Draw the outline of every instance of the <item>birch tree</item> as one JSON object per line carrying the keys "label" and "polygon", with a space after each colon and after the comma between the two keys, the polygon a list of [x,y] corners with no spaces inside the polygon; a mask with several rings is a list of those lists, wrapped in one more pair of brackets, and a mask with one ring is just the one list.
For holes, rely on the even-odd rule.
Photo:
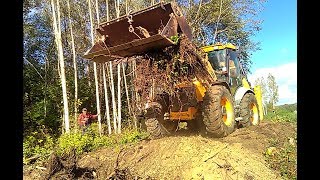
{"label": "birch tree", "polygon": [[[110,115],[109,104],[109,100],[107,86],[107,82],[106,77],[107,73],[105,72],[107,67],[108,67],[106,62],[105,64],[104,62],[103,67],[103,81],[104,85],[105,99],[105,110],[107,121],[108,130],[108,134],[111,134],[112,132],[111,128]],[[106,16],[108,22],[109,20],[109,9],[108,0],[106,0]],[[116,128],[115,131],[116,133]]]}
{"label": "birch tree", "polygon": [[71,17],[70,12],[70,5],[69,0],[67,0],[68,13],[69,25],[71,39],[72,51],[73,58],[74,74],[75,93],[74,105],[74,113],[75,127],[77,127],[77,120],[78,104],[77,106],[78,98],[78,83],[77,70],[76,53],[75,48],[74,37],[73,33]]}
{"label": "birch tree", "polygon": [[109,4],[108,0],[106,0],[106,16],[108,22],[109,20],[109,16],[110,18],[109,13]]}
{"label": "birch tree", "polygon": [[58,19],[58,23],[56,19],[54,0],[51,0],[52,11],[53,19],[53,25],[55,40],[56,45],[57,49],[59,62],[61,75],[61,81],[63,98],[64,114],[64,124],[66,133],[68,133],[70,132],[69,127],[69,118],[68,101],[67,97],[66,80],[65,71],[64,60],[62,44],[61,37],[60,17],[60,13],[59,0],[57,0],[57,5]]}
{"label": "birch tree", "polygon": [[111,134],[111,126],[110,119],[109,104],[108,97],[109,99],[108,94],[107,88],[106,77],[105,68],[106,64],[103,64],[103,80],[104,84],[105,100],[105,107],[107,122],[108,130],[108,134]]}
{"label": "birch tree", "polygon": [[[117,113],[118,121],[118,133],[121,133],[121,66],[122,62],[120,61],[117,65],[118,77],[117,75],[118,81],[118,98],[117,96],[118,104],[118,115]],[[120,15],[120,0],[114,0],[117,2],[116,5],[116,13],[118,19]]]}
{"label": "birch tree", "polygon": [[125,70],[124,63],[122,63],[123,76],[125,88],[126,95],[128,108],[129,114],[129,115],[133,115],[131,113],[131,108],[129,96],[128,88],[126,78]]}
{"label": "birch tree", "polygon": [[267,89],[269,102],[269,106],[271,106],[273,110],[275,108],[275,104],[277,103],[279,99],[278,86],[276,82],[275,77],[270,73],[269,72],[267,79]]}
{"label": "birch tree", "polygon": [[111,90],[112,101],[113,117],[113,121],[115,133],[119,132],[117,130],[117,109],[115,99],[115,93],[113,75],[112,63],[113,62],[109,61],[110,78]]}
{"label": "birch tree", "polygon": [[[94,74],[95,78],[96,94],[96,103],[97,107],[98,121],[99,131],[100,137],[102,132],[101,125],[101,118],[100,109],[99,92],[99,86],[97,74],[97,69],[96,62],[94,62]],[[88,0],[89,11],[90,23],[91,35],[91,39],[92,47],[94,44],[94,39],[93,28],[93,24],[92,11],[91,4],[90,0]],[[97,17],[99,16],[97,11]]]}
{"label": "birch tree", "polygon": [[[136,61],[135,58],[132,62],[132,71],[133,71],[132,75],[132,79],[138,78],[137,77],[135,72],[136,70]],[[133,87],[133,96],[135,101],[138,102],[139,102],[139,97],[137,92],[134,86]],[[137,120],[135,114],[135,110],[132,110],[132,111],[134,115],[134,120],[135,128],[139,127],[137,125]],[[132,104],[132,107],[135,107],[135,109],[137,108],[136,105],[137,104]]]}
{"label": "birch tree", "polygon": [[117,64],[118,76],[118,98],[117,96],[118,104],[118,133],[121,133],[121,66],[122,62],[120,62]]}

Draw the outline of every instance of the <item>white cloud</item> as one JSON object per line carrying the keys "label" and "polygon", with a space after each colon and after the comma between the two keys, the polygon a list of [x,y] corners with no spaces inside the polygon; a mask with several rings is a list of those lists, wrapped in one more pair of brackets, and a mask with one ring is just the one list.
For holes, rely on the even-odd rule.
{"label": "white cloud", "polygon": [[279,99],[278,105],[296,103],[297,101],[297,64],[298,63],[294,62],[293,63],[289,63],[281,65],[276,67],[266,68],[262,68],[258,69],[252,74],[248,76],[249,81],[253,84],[256,78],[263,77],[266,79],[269,73],[271,73],[275,78],[278,85]]}

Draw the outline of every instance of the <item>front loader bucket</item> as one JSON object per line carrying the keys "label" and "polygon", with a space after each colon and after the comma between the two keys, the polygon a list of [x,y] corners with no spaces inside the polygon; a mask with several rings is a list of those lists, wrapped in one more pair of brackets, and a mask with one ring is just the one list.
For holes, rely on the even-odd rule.
{"label": "front loader bucket", "polygon": [[192,39],[191,30],[184,17],[181,11],[175,3],[171,3],[165,4],[159,3],[144,9],[107,22],[101,23],[96,30],[100,36],[99,40],[85,53],[84,58],[101,63],[114,60],[120,58],[142,54],[150,50],[163,48],[175,44],[170,39],[171,36],[179,35],[177,33],[184,33],[190,40]]}

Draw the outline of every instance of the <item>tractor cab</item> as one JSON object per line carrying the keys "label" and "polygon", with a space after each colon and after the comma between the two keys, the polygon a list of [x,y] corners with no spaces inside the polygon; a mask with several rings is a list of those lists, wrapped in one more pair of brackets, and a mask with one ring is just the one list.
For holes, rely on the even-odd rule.
{"label": "tractor cab", "polygon": [[231,89],[231,93],[233,94],[237,88],[237,87],[242,86],[242,81],[245,76],[243,69],[241,67],[240,61],[239,61],[237,48],[233,45],[229,43],[224,45],[220,43],[216,44],[202,47],[201,49],[205,52],[207,53],[209,62],[214,70],[217,77],[219,81],[223,81],[228,83]]}
{"label": "tractor cab", "polygon": [[213,69],[216,76],[219,81],[227,82],[230,88],[230,93],[234,96],[235,100],[235,107],[239,106],[240,102],[242,98],[246,93],[251,91],[254,95],[257,100],[257,103],[259,108],[259,112],[260,120],[264,119],[263,118],[263,107],[262,102],[261,87],[259,86],[252,87],[248,81],[245,73],[241,65],[237,49],[235,46],[230,43],[225,44],[217,43],[216,44],[207,46],[201,47],[202,50],[207,53],[209,62]]}

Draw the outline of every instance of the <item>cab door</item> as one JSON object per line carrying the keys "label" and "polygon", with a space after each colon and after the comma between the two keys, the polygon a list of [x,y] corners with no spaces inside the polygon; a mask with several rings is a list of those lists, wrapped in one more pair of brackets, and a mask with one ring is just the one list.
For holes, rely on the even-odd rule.
{"label": "cab door", "polygon": [[237,51],[236,50],[228,49],[227,52],[227,65],[228,77],[227,81],[230,87],[232,95],[234,95],[235,91],[240,87],[242,86],[242,78],[243,76],[241,72]]}

